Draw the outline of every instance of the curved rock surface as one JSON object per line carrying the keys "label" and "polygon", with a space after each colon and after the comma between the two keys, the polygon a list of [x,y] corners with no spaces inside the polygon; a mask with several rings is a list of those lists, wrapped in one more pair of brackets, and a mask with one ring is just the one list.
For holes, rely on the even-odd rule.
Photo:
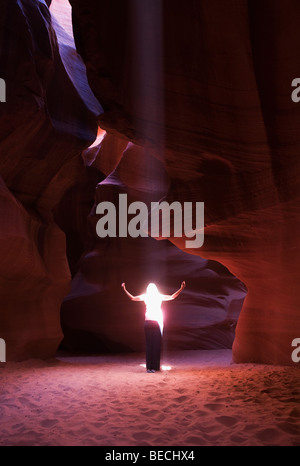
{"label": "curved rock surface", "polygon": [[[136,0],[72,0],[75,42],[87,68],[88,82],[83,63],[75,51],[72,39],[49,12],[50,1],[2,0],[0,22],[0,74],[7,84],[7,103],[0,103],[0,171],[1,247],[0,282],[1,291],[0,338],[6,339],[8,359],[53,356],[62,336],[59,318],[60,304],[71,283],[62,228],[67,236],[69,265],[74,276],[71,292],[64,301],[61,315],[66,345],[72,347],[89,345],[99,349],[140,349],[142,345],[140,326],[142,315],[121,292],[120,283],[125,280],[133,292],[139,292],[148,280],[158,276],[167,293],[184,279],[191,285],[167,312],[166,341],[170,348],[230,346],[245,290],[239,279],[247,286],[248,292],[237,326],[233,349],[234,361],[291,364],[291,341],[300,336],[300,300],[298,289],[300,211],[299,207],[300,187],[300,105],[291,100],[291,83],[300,70],[299,0],[239,0],[191,0],[158,0],[147,2]],[[92,210],[87,231],[86,216],[93,202],[93,189],[103,179],[96,191],[96,200],[115,200],[120,192],[127,192],[130,200],[205,201],[205,246],[187,254],[183,247],[185,239],[171,238],[172,243],[147,238],[98,240],[95,234],[96,216]],[[100,145],[86,150],[97,136],[97,121],[108,133]],[[52,0],[52,9],[59,14],[58,1]],[[74,211],[74,224],[69,216]]]}
{"label": "curved rock surface", "polygon": [[[299,53],[300,39],[299,29],[300,7],[298,0],[286,2],[282,0],[203,1],[167,0],[143,3],[136,1],[70,0],[73,10],[76,45],[86,64],[91,87],[106,111],[99,120],[102,127],[113,133],[124,135],[132,141],[156,147],[159,158],[163,159],[168,173],[173,183],[168,194],[169,199],[205,201],[206,207],[206,235],[204,247],[193,253],[219,261],[247,285],[248,293],[238,325],[234,348],[234,359],[239,362],[250,361],[291,364],[291,341],[300,335],[300,307],[297,277],[300,257],[299,238],[300,217],[299,206],[300,187],[299,183],[300,107],[291,100],[291,81],[299,75],[300,63]],[[174,239],[174,243],[182,248],[184,243]]]}
{"label": "curved rock surface", "polygon": [[0,335],[6,342],[8,360],[53,356],[63,336],[60,324],[60,308],[63,297],[69,292],[71,279],[66,255],[65,236],[53,220],[53,209],[60,201],[64,193],[77,179],[81,151],[95,139],[97,130],[96,118],[103,110],[88,87],[83,61],[77,55],[69,37],[51,17],[48,7],[44,1],[22,0],[3,0],[1,4],[0,27],[0,66],[1,78],[5,79],[7,88],[6,103],[0,103],[0,129],[1,221],[0,232],[1,242],[0,285],[1,294]]}
{"label": "curved rock surface", "polygon": [[[156,282],[163,293],[170,294],[180,287],[182,280],[186,280],[188,286],[177,300],[164,304],[165,327],[164,334],[164,344],[166,349],[201,349],[232,348],[235,333],[235,329],[246,292],[244,285],[219,264],[182,251],[168,241],[158,241],[149,237],[137,238],[99,238],[95,235],[97,222],[99,218],[95,211],[96,205],[102,201],[109,201],[118,207],[119,192],[127,194],[129,203],[139,199],[148,204],[158,200],[166,193],[169,181],[162,162],[158,160],[146,149],[134,145],[129,143],[116,169],[98,185],[96,192],[96,202],[89,219],[88,235],[90,242],[81,259],[78,271],[73,279],[71,292],[64,301],[61,316],[64,335],[63,347],[69,350],[88,351],[144,351],[144,336],[143,325],[145,309],[143,303],[132,303],[121,288],[121,284],[124,280],[133,294],[142,294],[149,282]],[[105,159],[105,146],[98,152]]]}

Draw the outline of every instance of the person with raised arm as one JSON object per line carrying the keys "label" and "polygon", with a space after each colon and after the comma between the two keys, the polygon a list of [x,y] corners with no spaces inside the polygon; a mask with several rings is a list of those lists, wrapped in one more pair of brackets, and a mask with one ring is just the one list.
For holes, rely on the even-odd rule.
{"label": "person with raised arm", "polygon": [[174,300],[182,291],[186,285],[185,281],[183,281],[179,290],[171,295],[165,295],[160,293],[156,285],[153,282],[148,285],[145,293],[140,295],[134,296],[126,289],[125,282],[121,285],[128,297],[133,301],[144,302],[146,306],[145,321],[144,327],[145,331],[146,345],[146,370],[153,373],[160,370],[161,347],[163,331],[163,314],[161,306],[162,302]]}

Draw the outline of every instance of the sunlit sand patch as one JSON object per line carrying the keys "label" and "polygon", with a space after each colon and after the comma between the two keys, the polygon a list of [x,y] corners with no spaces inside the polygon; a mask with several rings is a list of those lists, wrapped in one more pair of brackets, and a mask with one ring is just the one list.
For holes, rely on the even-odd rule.
{"label": "sunlit sand patch", "polygon": [[[162,365],[161,368],[162,371],[168,371],[172,370],[172,366],[166,365]],[[140,367],[142,367],[146,369],[146,364],[140,364]]]}

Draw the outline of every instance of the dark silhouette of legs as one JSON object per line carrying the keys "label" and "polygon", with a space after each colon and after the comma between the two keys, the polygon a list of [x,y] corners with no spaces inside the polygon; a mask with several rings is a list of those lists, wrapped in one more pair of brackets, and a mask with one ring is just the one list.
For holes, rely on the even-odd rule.
{"label": "dark silhouette of legs", "polygon": [[146,346],[146,365],[147,371],[159,371],[160,369],[161,345],[162,341],[162,337],[160,329],[158,322],[154,321],[146,320],[144,328],[145,328]]}

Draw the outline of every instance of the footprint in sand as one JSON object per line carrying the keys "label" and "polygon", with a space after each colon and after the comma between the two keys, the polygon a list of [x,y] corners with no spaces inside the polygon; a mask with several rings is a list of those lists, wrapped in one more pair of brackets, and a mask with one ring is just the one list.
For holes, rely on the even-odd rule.
{"label": "footprint in sand", "polygon": [[149,440],[149,432],[145,431],[141,431],[141,432],[134,433],[132,437],[136,440],[138,441]]}
{"label": "footprint in sand", "polygon": [[238,420],[231,416],[220,416],[215,418],[215,420],[221,424],[227,426],[225,427],[230,427],[236,424]]}
{"label": "footprint in sand", "polygon": [[287,421],[280,423],[277,424],[278,427],[283,431],[289,434],[300,436],[300,426],[299,424],[295,424],[294,421],[290,422],[287,419]]}
{"label": "footprint in sand", "polygon": [[160,411],[153,409],[151,409],[146,411],[144,413],[142,413],[148,417],[152,417],[156,416],[159,412]]}
{"label": "footprint in sand", "polygon": [[207,403],[209,404],[205,404],[204,407],[212,411],[217,411],[223,409],[224,409],[224,405],[220,403]]}
{"label": "footprint in sand", "polygon": [[187,400],[189,398],[186,396],[182,396],[175,398],[176,401],[180,403],[181,403]]}
{"label": "footprint in sand", "polygon": [[266,428],[259,431],[255,434],[255,437],[261,442],[266,442],[270,443],[275,442],[280,438],[280,434],[277,429],[271,428]]}
{"label": "footprint in sand", "polygon": [[180,389],[176,389],[175,391],[180,394],[182,394],[186,391],[185,390],[184,388],[178,388]]}
{"label": "footprint in sand", "polygon": [[57,424],[59,422],[55,419],[46,419],[42,421],[41,421],[40,425],[43,427],[48,428],[50,428]]}

